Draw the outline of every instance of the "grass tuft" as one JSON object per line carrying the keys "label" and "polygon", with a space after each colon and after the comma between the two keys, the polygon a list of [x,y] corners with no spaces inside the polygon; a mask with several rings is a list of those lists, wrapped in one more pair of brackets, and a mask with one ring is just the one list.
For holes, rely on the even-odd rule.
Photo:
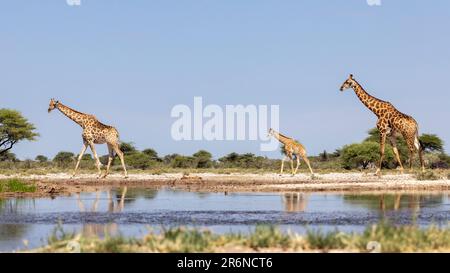
{"label": "grass tuft", "polygon": [[35,185],[31,185],[18,179],[14,178],[12,179],[4,180],[0,181],[0,192],[13,192],[17,193],[24,192],[36,192],[37,189]]}

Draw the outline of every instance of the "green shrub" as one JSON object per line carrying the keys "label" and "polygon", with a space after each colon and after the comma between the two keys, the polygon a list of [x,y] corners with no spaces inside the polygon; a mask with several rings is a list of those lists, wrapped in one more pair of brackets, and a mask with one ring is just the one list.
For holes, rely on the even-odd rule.
{"label": "green shrub", "polygon": [[[155,161],[153,160],[147,155],[140,152],[139,152],[134,153],[125,155],[125,161],[127,165],[137,169],[141,169],[143,170],[147,169],[151,167],[155,164]],[[119,160],[118,158],[115,160]]]}
{"label": "green shrub", "polygon": [[74,162],[74,154],[75,153],[62,151],[63,152],[60,152],[54,157],[53,162],[55,162],[56,163],[58,167],[67,168],[70,164]]}
{"label": "green shrub", "polygon": [[[366,141],[366,142],[344,146],[341,153],[342,166],[347,169],[360,168],[367,169],[370,164],[375,164],[379,161],[380,157],[380,148],[378,143],[374,142]],[[385,162],[391,162],[395,159],[391,149],[386,149],[385,154]]]}

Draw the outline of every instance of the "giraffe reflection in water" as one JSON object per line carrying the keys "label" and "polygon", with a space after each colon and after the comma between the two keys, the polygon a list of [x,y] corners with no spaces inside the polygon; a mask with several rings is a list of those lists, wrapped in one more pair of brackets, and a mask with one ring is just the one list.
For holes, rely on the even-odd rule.
{"label": "giraffe reflection in water", "polygon": [[[83,236],[90,237],[94,237],[98,236],[101,237],[107,236],[114,235],[118,234],[118,224],[113,222],[105,224],[83,224],[82,231]],[[106,191],[107,199],[107,213],[118,213],[122,212],[124,208],[127,191],[127,187],[124,187],[121,192],[120,196],[115,194],[113,194],[113,190],[109,189]],[[87,211],[85,203],[81,198],[80,194],[77,194],[77,202],[80,212],[91,212],[93,213],[98,212],[99,203],[101,200],[101,192],[97,192],[95,196],[96,196],[89,211],[88,209]]]}
{"label": "giraffe reflection in water", "polygon": [[369,208],[370,209],[379,211],[383,213],[391,211],[398,211],[405,210],[410,212],[414,215],[420,213],[421,209],[425,207],[430,207],[430,205],[438,204],[442,204],[444,201],[443,196],[439,195],[432,195],[434,194],[427,195],[418,193],[416,194],[412,193],[408,194],[407,193],[399,194],[391,194],[386,193],[382,194],[378,194],[374,195],[369,194],[361,195],[344,195],[344,202],[348,204],[353,205]]}
{"label": "giraffe reflection in water", "polygon": [[309,197],[309,194],[303,193],[284,193],[282,197],[284,206],[286,212],[303,212],[306,210]]}

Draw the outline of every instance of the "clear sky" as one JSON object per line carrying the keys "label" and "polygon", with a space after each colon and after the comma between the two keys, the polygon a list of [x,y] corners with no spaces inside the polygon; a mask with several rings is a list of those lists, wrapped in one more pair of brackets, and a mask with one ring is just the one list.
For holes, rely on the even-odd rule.
{"label": "clear sky", "polygon": [[[450,70],[450,0],[382,0],[382,6],[369,6],[365,0],[320,1],[278,0],[158,0],[125,1],[113,0],[81,0],[81,7],[68,6],[65,0],[42,0],[38,1],[12,0],[0,2],[0,107],[20,110],[37,127],[41,137],[35,142],[23,142],[13,151],[21,158],[34,158],[38,153],[53,157],[58,151],[66,150],[78,153],[81,148],[81,128],[57,112],[47,113],[49,98],[54,97],[80,111],[94,114],[103,122],[117,127],[124,141],[132,141],[141,149],[149,147],[156,149],[161,155],[172,153],[191,154],[201,148],[209,150],[217,157],[230,152],[250,152],[276,157],[280,152],[259,153],[259,141],[245,142],[222,141],[218,142],[174,142],[169,131],[174,120],[169,115],[175,104],[193,105],[193,96],[202,96],[205,104],[280,104],[281,131],[300,140],[312,154],[362,140],[369,129],[375,126],[376,118],[358,100],[353,92],[340,93],[338,89],[349,73],[353,73],[358,81],[374,96],[391,102],[401,111],[411,115],[419,122],[422,133],[435,133],[443,138],[449,152],[450,134],[448,123],[450,116],[448,79]],[[100,154],[106,154],[106,148],[98,147]]]}

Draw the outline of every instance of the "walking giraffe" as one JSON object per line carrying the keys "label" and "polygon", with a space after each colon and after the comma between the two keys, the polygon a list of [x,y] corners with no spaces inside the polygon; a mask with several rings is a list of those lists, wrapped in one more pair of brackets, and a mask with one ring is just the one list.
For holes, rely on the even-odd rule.
{"label": "walking giraffe", "polygon": [[349,78],[343,83],[340,89],[342,91],[352,88],[362,103],[378,117],[377,126],[380,133],[380,159],[376,174],[381,176],[381,169],[384,158],[386,137],[389,137],[396,159],[400,166],[401,174],[404,170],[400,157],[396,141],[396,133],[398,132],[402,134],[406,141],[410,152],[409,162],[409,166],[412,171],[413,158],[416,151],[418,152],[422,169],[422,173],[425,170],[423,158],[423,149],[419,139],[418,123],[412,117],[402,113],[395,108],[390,102],[383,101],[374,97],[367,93],[359,83],[354,79],[352,74],[350,74]]}
{"label": "walking giraffe", "polygon": [[[83,128],[82,139],[83,137],[83,146],[78,158],[72,177],[73,178],[75,177],[81,160],[88,146],[89,146],[95,159],[98,172],[98,178],[104,178],[108,175],[111,164],[114,158],[114,152],[119,156],[124,172],[125,179],[128,177],[123,154],[119,147],[119,136],[118,132],[114,127],[102,124],[95,116],[88,114],[81,113],[66,106],[52,98],[51,98],[48,110],[49,114],[52,110],[57,109],[67,117],[72,120]],[[106,143],[108,147],[109,155],[107,167],[104,176],[101,175],[101,164],[95,149],[95,144],[103,144]]]}
{"label": "walking giraffe", "polygon": [[[284,146],[285,156],[282,160],[280,175],[284,172],[284,163],[287,157],[289,158],[291,165],[292,175],[295,175],[297,173],[300,163],[300,156],[305,161],[312,175],[314,176],[314,173],[310,165],[307,155],[306,151],[303,145],[293,139],[283,135],[276,131],[271,128],[269,131],[269,136],[272,136],[279,140]],[[295,171],[293,165],[293,156],[297,157],[296,158],[297,163]]]}

